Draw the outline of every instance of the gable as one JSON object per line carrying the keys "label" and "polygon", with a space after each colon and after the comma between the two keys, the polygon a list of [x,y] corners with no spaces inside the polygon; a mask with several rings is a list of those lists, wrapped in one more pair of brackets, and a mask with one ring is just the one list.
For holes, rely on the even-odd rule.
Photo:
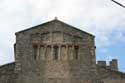
{"label": "gable", "polygon": [[[41,29],[39,28],[43,29],[47,30],[46,29],[50,30],[51,29],[55,29],[55,32],[57,29],[57,31],[62,28],[66,30],[63,32],[67,32],[68,29],[69,31],[73,34],[77,34],[73,32],[80,32],[80,34],[89,35],[87,36],[95,37],[95,36],[87,32],[81,30],[75,27],[63,22],[56,19],[51,21],[35,26],[18,32],[15,33],[18,34],[23,33],[31,31],[38,29]],[[70,29],[71,30],[69,30],[69,29]],[[46,30],[46,32],[47,32],[47,31]]]}

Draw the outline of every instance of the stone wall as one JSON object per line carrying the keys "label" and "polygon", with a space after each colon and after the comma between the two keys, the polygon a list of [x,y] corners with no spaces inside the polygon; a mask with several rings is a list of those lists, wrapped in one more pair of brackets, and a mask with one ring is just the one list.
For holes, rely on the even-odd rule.
{"label": "stone wall", "polygon": [[[22,81],[18,83],[32,83],[36,82],[39,83],[43,82],[48,83],[54,83],[54,81],[61,81],[57,83],[65,82],[64,83],[78,82],[82,83],[80,82],[91,80],[89,76],[93,74],[90,74],[95,72],[95,53],[94,36],[91,35],[85,32],[79,30],[69,25],[63,23],[57,20],[55,20],[50,22],[49,22],[39,26],[33,28],[33,29],[22,32],[17,33],[16,36],[16,72],[19,72],[19,79]],[[58,55],[56,52],[56,50],[58,50]]]}
{"label": "stone wall", "polygon": [[97,79],[102,81],[104,83],[124,83],[125,81],[125,74],[121,72],[113,70],[110,69],[103,66],[101,66],[97,65],[97,70],[98,76],[97,74]]}
{"label": "stone wall", "polygon": [[22,31],[16,33],[16,43],[14,44],[15,62],[10,64],[5,65],[1,67],[0,68],[0,83],[124,83],[125,81],[125,74],[121,72],[118,71],[118,69],[117,60],[114,59],[111,61],[109,66],[106,65],[106,61],[98,61],[98,63],[96,66],[95,51],[95,47],[94,36],[86,32],[80,30],[74,27],[60,21],[56,19],[56,20],[51,21]]}
{"label": "stone wall", "polygon": [[15,64],[16,63],[10,63],[5,65],[4,65],[0,67],[0,83],[16,83],[16,80],[18,76],[18,74],[14,72]]}

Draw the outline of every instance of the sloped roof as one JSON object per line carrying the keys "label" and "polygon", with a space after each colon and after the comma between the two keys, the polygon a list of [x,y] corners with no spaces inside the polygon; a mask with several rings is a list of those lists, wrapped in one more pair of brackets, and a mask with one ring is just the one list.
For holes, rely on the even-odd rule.
{"label": "sloped roof", "polygon": [[54,22],[58,22],[67,26],[75,29],[82,32],[94,37],[95,37],[95,36],[89,33],[75,27],[66,23],[61,21],[57,19],[55,19],[50,21],[49,21],[42,24],[37,25],[27,29],[14,33],[16,34],[21,33],[27,31],[41,26],[46,25],[49,23]]}

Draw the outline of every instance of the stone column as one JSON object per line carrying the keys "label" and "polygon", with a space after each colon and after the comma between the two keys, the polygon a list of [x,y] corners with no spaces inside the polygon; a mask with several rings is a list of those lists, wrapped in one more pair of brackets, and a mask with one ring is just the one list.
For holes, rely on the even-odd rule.
{"label": "stone column", "polygon": [[40,58],[41,60],[45,60],[45,46],[41,46],[40,49]]}
{"label": "stone column", "polygon": [[66,45],[62,46],[61,47],[61,51],[60,56],[61,54],[60,58],[61,56],[61,60],[66,60],[68,56],[67,57],[68,53],[67,54],[68,50],[68,46],[64,46]]}
{"label": "stone column", "polygon": [[53,47],[54,46],[50,45],[50,51],[49,55],[50,53],[49,57],[50,59],[48,60],[53,60]]}
{"label": "stone column", "polygon": [[65,60],[69,59],[68,58],[68,54],[69,56],[68,52],[69,50],[68,49],[68,45],[66,45],[66,48],[65,53],[66,51],[64,59]]}
{"label": "stone column", "polygon": [[58,48],[59,49],[58,56],[58,60],[62,59],[61,58],[61,45],[59,45]]}
{"label": "stone column", "polygon": [[50,57],[51,53],[51,46],[49,44],[46,48],[46,59],[50,61],[51,59],[51,55]]}
{"label": "stone column", "polygon": [[37,50],[36,60],[39,60],[40,58],[40,45],[38,45]]}
{"label": "stone column", "polygon": [[52,44],[51,47],[51,52],[52,60],[54,60],[53,51],[54,46]]}
{"label": "stone column", "polygon": [[73,51],[74,47],[72,46],[70,47],[69,48],[68,52],[69,60],[73,60],[74,58],[74,49]]}
{"label": "stone column", "polygon": [[[75,58],[75,45],[73,45],[72,48],[73,49],[72,53],[73,59],[72,60],[76,59]],[[79,55],[78,56],[79,58]]]}
{"label": "stone column", "polygon": [[47,46],[46,44],[44,48],[45,54],[44,52],[45,60],[47,60]]}

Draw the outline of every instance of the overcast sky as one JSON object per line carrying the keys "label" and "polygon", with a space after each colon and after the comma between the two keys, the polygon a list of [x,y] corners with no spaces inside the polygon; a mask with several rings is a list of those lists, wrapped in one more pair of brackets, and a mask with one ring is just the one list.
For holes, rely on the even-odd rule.
{"label": "overcast sky", "polygon": [[[83,30],[93,34],[96,36],[96,41],[97,51],[96,49],[97,56],[97,60],[103,60],[110,61],[110,60],[115,58],[119,60],[119,67],[120,71],[124,71],[125,72],[125,25],[125,9],[109,0],[0,0],[0,51],[0,65],[2,65],[8,63],[15,61],[14,60],[13,44],[15,43],[15,32],[25,29],[29,28],[29,27],[37,25],[50,20],[54,19],[55,16],[57,16],[59,20],[63,21],[69,24],[77,27]],[[116,0],[124,5],[125,5],[125,0]]]}

